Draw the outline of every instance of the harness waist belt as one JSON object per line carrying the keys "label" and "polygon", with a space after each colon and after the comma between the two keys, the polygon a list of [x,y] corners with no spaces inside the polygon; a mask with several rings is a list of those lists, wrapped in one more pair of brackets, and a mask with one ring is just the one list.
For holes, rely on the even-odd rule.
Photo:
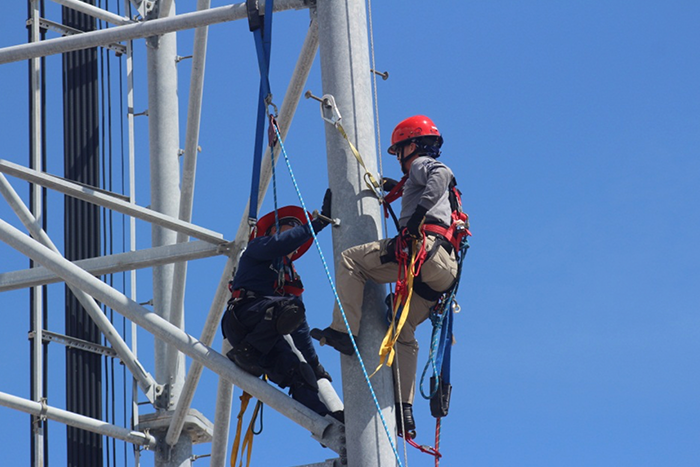
{"label": "harness waist belt", "polygon": [[454,236],[454,232],[455,230],[453,226],[447,228],[441,225],[435,224],[423,224],[423,231],[427,234],[433,234],[441,236],[451,244],[455,249],[455,251],[459,251],[460,247],[460,243],[457,237]]}
{"label": "harness waist belt", "polygon": [[232,291],[232,297],[233,299],[246,298],[254,298],[258,296],[255,292],[246,290],[247,289],[236,289]]}

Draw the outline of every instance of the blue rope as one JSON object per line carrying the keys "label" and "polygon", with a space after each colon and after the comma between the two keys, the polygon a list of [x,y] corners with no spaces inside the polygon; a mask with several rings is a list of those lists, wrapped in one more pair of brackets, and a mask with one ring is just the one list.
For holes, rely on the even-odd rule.
{"label": "blue rope", "polygon": [[[436,351],[439,347],[438,340],[445,316],[453,311],[445,305],[452,301],[453,295],[451,295],[449,299],[438,306],[442,309],[442,313],[434,313],[430,316],[433,323],[433,328],[431,338],[431,345],[428,362],[426,364],[423,370],[419,384],[420,392],[423,398],[430,399],[434,396],[437,391],[438,377],[438,365],[436,357]],[[426,374],[431,364],[436,383],[436,387],[431,387],[430,393],[426,395],[423,389],[423,385]]]}
{"label": "blue rope", "polygon": [[[274,143],[270,147],[270,159],[272,175],[273,191],[275,226],[275,237],[279,236],[281,232],[279,220],[278,205],[277,192],[276,175],[274,155]],[[285,280],[284,262],[283,257],[279,257],[274,260],[273,265],[274,268],[278,273],[277,283],[278,287],[283,287]]]}
{"label": "blue rope", "polygon": [[369,378],[365,365],[353,336],[342,305],[339,298],[334,282],[332,278],[316,234],[310,225],[311,221],[305,204],[296,180],[280,134],[276,125],[275,130],[280,146],[282,152],[295,189],[308,222],[313,239],[320,256],[327,277],[340,310],[355,352],[358,358],[365,380],[368,385],[371,395],[394,454],[400,467],[403,467],[399,454],[394,444],[386,422],[384,418],[377,398]]}
{"label": "blue rope", "polygon": [[270,159],[272,176],[273,188],[274,211],[275,215],[275,220],[276,234],[280,233],[278,209],[277,193],[276,176],[275,164],[274,155],[274,147],[272,144],[270,147]]}
{"label": "blue rope", "polygon": [[[454,316],[453,307],[454,300],[458,290],[461,277],[463,261],[469,247],[468,241],[466,237],[460,249],[460,257],[458,265],[458,271],[454,286],[451,289],[447,299],[438,304],[435,308],[430,318],[433,325],[429,358],[423,370],[419,384],[420,392],[423,398],[430,399],[434,396],[438,389],[439,381],[438,367],[443,375],[443,380],[448,383],[450,376],[451,348],[452,328]],[[426,395],[423,389],[424,380],[428,369],[432,365],[435,387],[431,387],[430,393]],[[443,328],[444,322],[447,318],[447,326]]]}

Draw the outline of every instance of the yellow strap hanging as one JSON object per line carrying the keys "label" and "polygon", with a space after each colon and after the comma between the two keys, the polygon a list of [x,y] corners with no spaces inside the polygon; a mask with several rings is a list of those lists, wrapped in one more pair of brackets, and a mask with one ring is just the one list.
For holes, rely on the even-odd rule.
{"label": "yellow strap hanging", "polygon": [[[241,459],[239,465],[241,467],[243,462],[243,456],[247,449],[246,462],[246,466],[250,465],[254,435],[254,424],[260,411],[262,405],[262,401],[258,401],[255,408],[243,441],[241,448]],[[235,467],[238,454],[238,450],[240,443],[243,417],[252,396],[245,392],[240,398],[241,402],[241,407],[238,416],[237,428],[230,460],[230,466]]]}
{"label": "yellow strap hanging", "polygon": [[350,140],[347,135],[347,134],[339,121],[334,125],[340,133],[348,143],[352,151],[358,162],[362,167],[365,171],[364,177],[363,177],[367,187],[374,192],[377,197],[381,200],[381,186],[376,179],[372,174],[367,168],[359,152]]}
{"label": "yellow strap hanging", "polygon": [[260,411],[262,405],[262,401],[258,401],[256,405],[247,430],[241,449],[241,462],[238,467],[242,465],[243,458],[243,453],[247,451],[247,462],[246,467],[250,466],[254,436],[254,424]]}
{"label": "yellow strap hanging", "polygon": [[401,302],[401,297],[395,297],[391,324],[386,333],[379,350],[380,362],[371,377],[385,364],[390,367],[392,366],[395,354],[395,345],[408,317],[413,290],[414,274],[418,243],[415,239],[411,248],[412,252],[410,266],[408,269],[407,286],[407,294],[403,308],[401,312],[398,324],[394,326],[396,315]]}
{"label": "yellow strap hanging", "polygon": [[242,392],[244,393],[240,396],[241,403],[241,407],[238,416],[237,429],[231,454],[230,463],[230,467],[235,467],[238,451],[240,440],[243,418],[249,402],[252,396],[246,392]]}

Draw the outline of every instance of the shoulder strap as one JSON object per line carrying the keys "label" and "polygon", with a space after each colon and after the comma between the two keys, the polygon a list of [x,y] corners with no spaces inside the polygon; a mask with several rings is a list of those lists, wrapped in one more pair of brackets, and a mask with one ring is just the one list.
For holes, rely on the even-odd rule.
{"label": "shoulder strap", "polygon": [[402,196],[403,192],[403,187],[409,175],[405,175],[389,193],[382,199],[382,203],[384,208],[385,217],[387,218],[391,215],[395,225],[397,232],[400,230],[398,219],[395,214],[390,204],[391,203]]}
{"label": "shoulder strap", "polygon": [[457,184],[456,178],[453,177],[450,183],[448,188],[449,192],[449,196],[450,206],[452,211],[462,212],[461,191],[456,188]]}

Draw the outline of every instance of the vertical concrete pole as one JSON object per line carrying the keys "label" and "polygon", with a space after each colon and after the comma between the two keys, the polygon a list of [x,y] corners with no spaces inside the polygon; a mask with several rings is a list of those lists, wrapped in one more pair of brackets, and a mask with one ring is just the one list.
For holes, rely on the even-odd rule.
{"label": "vertical concrete pole", "polygon": [[[363,0],[325,0],[318,3],[319,38],[323,93],[333,95],[342,116],[342,124],[350,139],[360,152],[368,169],[376,174],[376,155],[365,4]],[[381,229],[381,216],[380,207],[374,195],[365,189],[363,178],[364,172],[354,157],[348,144],[334,127],[326,123],[326,133],[329,185],[333,192],[333,216],[342,218],[342,226],[333,229],[334,256],[337,262],[341,252],[346,248],[379,239]],[[352,467],[393,466],[396,461],[389,441],[363,375],[357,357],[341,356],[345,413],[348,465]],[[384,299],[386,287],[369,282],[365,289],[362,321],[358,341],[359,349],[369,374],[378,366],[378,349],[386,329]],[[393,438],[395,433],[393,382],[392,373],[384,367],[371,380],[385,420]]]}
{"label": "vertical concrete pole", "polygon": [[[147,38],[147,55],[150,168],[151,209],[177,218],[179,211],[180,190],[179,159],[179,124],[176,59],[177,55],[177,36],[175,32]],[[165,386],[164,395],[157,405],[158,410],[169,410],[175,403],[184,383],[184,355],[175,351],[170,351],[163,341],[155,339],[155,354],[156,380]],[[155,313],[171,322],[183,323],[180,316],[171,316],[171,302],[174,265],[153,267],[153,305]],[[160,467],[191,467],[192,445],[190,437],[182,434],[176,445],[170,447],[164,442],[165,432],[157,436],[158,444],[155,455],[155,466]],[[174,231],[153,225],[152,230],[152,246],[161,246],[176,243],[177,236]],[[168,16],[175,16],[175,5],[173,1]],[[157,7],[148,19],[156,19],[158,12]]]}

